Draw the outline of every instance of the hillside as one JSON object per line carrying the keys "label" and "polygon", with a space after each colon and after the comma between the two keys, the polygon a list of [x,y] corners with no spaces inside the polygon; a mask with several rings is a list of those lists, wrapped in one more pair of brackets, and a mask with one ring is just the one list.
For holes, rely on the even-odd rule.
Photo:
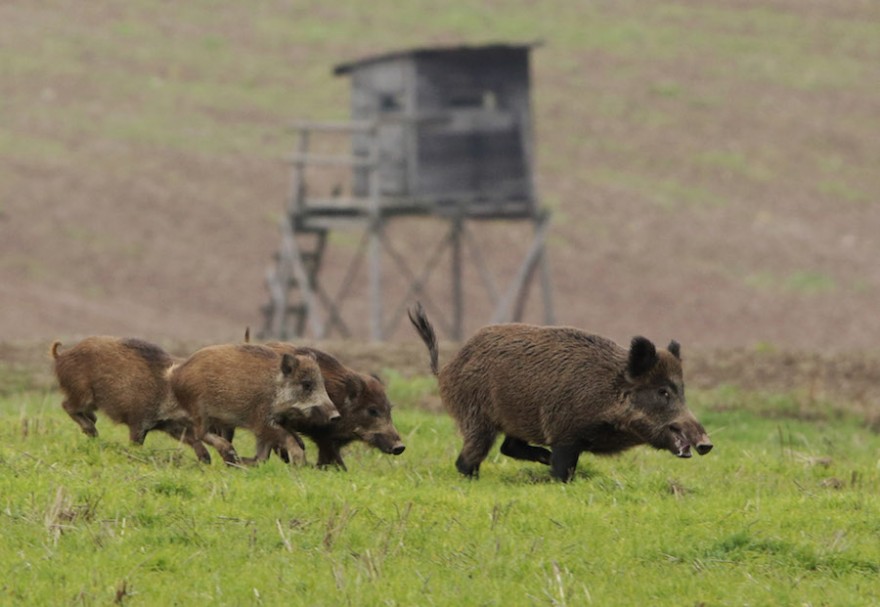
{"label": "hillside", "polygon": [[[426,45],[541,40],[532,64],[540,196],[553,213],[549,252],[558,320],[626,341],[636,333],[698,349],[769,347],[815,351],[876,350],[880,331],[880,94],[880,5],[859,0],[827,2],[801,0],[676,2],[487,2],[480,9],[463,2],[238,3],[88,2],[12,0],[0,8],[0,340],[31,343],[104,332],[202,343],[240,338],[245,325],[260,326],[260,306],[268,300],[263,278],[278,244],[277,224],[287,195],[288,169],[281,159],[294,143],[286,126],[295,119],[346,119],[349,81],[332,76],[334,64],[369,54]],[[416,260],[440,230],[430,219],[393,226],[391,235],[404,255]],[[524,232],[513,225],[484,232],[496,267],[508,268]],[[488,321],[490,308],[471,271],[466,334]],[[355,237],[335,234],[327,281],[339,281]],[[441,272],[429,286],[442,302],[446,283]],[[366,316],[362,298],[346,305],[347,314]],[[388,289],[400,293],[400,277],[387,276]],[[402,324],[393,339],[414,339]]]}

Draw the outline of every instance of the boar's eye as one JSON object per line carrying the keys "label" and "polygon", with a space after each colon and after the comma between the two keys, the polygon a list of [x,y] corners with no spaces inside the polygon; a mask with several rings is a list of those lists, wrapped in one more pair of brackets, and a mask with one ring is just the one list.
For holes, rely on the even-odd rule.
{"label": "boar's eye", "polygon": [[671,397],[671,395],[668,389],[666,388],[661,388],[658,390],[658,394],[667,401],[669,401]]}
{"label": "boar's eye", "polygon": [[368,409],[368,414],[372,417],[379,417],[380,413],[378,409],[374,407],[372,407]]}
{"label": "boar's eye", "polygon": [[303,391],[308,393],[312,391],[314,387],[314,382],[313,382],[309,380],[306,380],[301,382],[301,387]]}

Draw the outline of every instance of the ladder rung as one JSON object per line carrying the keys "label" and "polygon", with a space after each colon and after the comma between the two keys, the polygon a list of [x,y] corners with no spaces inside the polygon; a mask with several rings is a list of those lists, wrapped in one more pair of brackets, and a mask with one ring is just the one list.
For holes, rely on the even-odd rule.
{"label": "ladder rung", "polygon": [[337,166],[374,167],[376,164],[373,159],[353,156],[340,156],[326,155],[304,154],[296,154],[286,159],[290,164],[304,165]]}
{"label": "ladder rung", "polygon": [[331,198],[305,198],[303,207],[308,211],[316,207],[323,209],[344,208],[368,208],[371,203],[371,199],[366,197],[335,197]]}

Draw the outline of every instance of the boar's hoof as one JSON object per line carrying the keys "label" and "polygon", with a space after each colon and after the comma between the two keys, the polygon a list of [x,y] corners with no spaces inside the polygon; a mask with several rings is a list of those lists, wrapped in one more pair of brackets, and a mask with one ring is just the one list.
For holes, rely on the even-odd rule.
{"label": "boar's hoof", "polygon": [[466,463],[463,457],[460,455],[457,459],[455,464],[458,471],[463,475],[467,477],[474,478],[479,478],[479,464],[474,465]]}

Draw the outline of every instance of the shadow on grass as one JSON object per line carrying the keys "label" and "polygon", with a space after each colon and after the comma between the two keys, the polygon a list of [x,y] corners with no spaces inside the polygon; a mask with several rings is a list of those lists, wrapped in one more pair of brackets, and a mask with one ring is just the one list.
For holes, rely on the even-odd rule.
{"label": "shadow on grass", "polygon": [[[563,484],[559,481],[551,476],[549,467],[536,464],[531,467],[525,467],[509,470],[504,470],[499,476],[502,483],[509,485],[538,485],[542,484],[546,485]],[[580,466],[569,484],[578,484],[587,481],[594,480],[601,476],[597,470],[588,466]]]}

